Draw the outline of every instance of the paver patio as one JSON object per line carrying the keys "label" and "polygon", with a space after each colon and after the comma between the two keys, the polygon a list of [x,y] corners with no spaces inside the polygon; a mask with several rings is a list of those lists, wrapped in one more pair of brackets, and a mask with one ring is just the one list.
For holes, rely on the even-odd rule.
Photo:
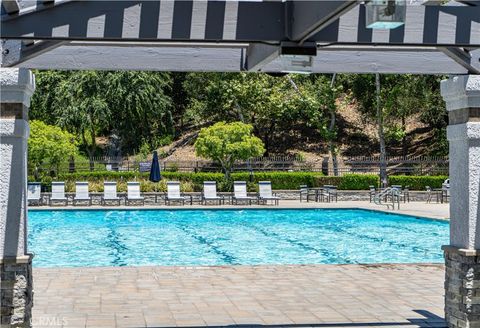
{"label": "paver patio", "polygon": [[258,325],[300,327],[306,326],[325,327],[391,326],[402,327],[444,327],[443,315],[444,265],[310,265],[256,266],[194,267],[115,267],[93,268],[34,268],[35,305],[34,310],[34,327],[54,326],[73,327],[147,327]]}

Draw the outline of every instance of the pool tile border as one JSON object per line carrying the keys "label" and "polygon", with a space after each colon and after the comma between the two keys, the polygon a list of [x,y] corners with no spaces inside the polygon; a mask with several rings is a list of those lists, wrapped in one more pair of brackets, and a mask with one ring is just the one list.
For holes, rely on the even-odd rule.
{"label": "pool tile border", "polygon": [[413,218],[437,221],[447,222],[451,219],[444,217],[431,217],[414,214],[395,212],[378,208],[380,209],[375,209],[358,206],[332,207],[308,206],[296,205],[294,206],[290,205],[277,207],[269,206],[200,206],[194,205],[192,206],[146,206],[142,207],[138,206],[125,206],[115,207],[93,206],[86,207],[84,206],[73,207],[59,206],[53,206],[31,207],[28,210],[33,212],[38,211],[97,211],[101,210],[120,211],[135,211],[139,210],[146,211],[170,211],[207,210],[211,210],[215,211],[220,210],[303,210],[360,210],[372,212],[378,212],[390,215],[398,215]]}

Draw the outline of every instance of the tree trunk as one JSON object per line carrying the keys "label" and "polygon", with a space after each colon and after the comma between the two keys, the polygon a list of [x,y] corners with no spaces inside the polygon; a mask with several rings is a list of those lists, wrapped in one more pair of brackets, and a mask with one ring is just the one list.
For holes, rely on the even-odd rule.
{"label": "tree trunk", "polygon": [[381,107],[380,90],[380,76],[377,72],[375,77],[376,83],[376,112],[377,116],[378,132],[380,147],[380,182],[382,187],[386,187],[387,185],[386,159],[387,154],[386,153],[385,140],[384,136],[383,123],[383,112]]}
{"label": "tree trunk", "polygon": [[90,162],[90,171],[94,171],[94,160],[93,158],[95,154],[96,146],[96,142],[95,131],[93,127],[92,126],[91,133],[91,151],[89,152]]}
{"label": "tree trunk", "polygon": [[233,164],[229,160],[227,161],[221,161],[222,160],[219,161],[222,167],[222,169],[224,173],[225,186],[226,190],[224,191],[231,191],[232,187],[231,178],[231,172]]}
{"label": "tree trunk", "polygon": [[330,146],[329,144],[331,159],[332,157],[333,170],[334,176],[338,176],[338,162],[337,155],[334,142],[332,141],[330,141]]}
{"label": "tree trunk", "polygon": [[408,149],[406,133],[406,121],[404,116],[403,115],[401,119],[402,121],[402,128],[403,132],[402,143],[402,154],[404,158],[408,155]]}
{"label": "tree trunk", "polygon": [[[329,148],[332,159],[333,168],[334,176],[338,176],[338,165],[336,149],[335,145],[335,141],[333,140],[333,136],[335,128],[336,120],[336,104],[333,108],[329,108],[330,116],[329,133],[328,131],[329,139]],[[331,90],[333,88],[336,76],[336,72],[332,78],[330,85]]]}

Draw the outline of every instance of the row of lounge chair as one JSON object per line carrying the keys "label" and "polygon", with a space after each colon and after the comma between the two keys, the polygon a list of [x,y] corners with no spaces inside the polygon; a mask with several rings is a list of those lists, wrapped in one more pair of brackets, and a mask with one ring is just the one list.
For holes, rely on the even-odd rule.
{"label": "row of lounge chair", "polygon": [[[255,201],[259,204],[266,204],[271,200],[273,204],[278,205],[280,198],[272,194],[271,181],[263,181],[259,182],[259,194],[255,197],[249,196],[247,192],[247,183],[244,181],[234,181],[234,192],[231,198],[231,203],[236,204],[243,202],[250,205]],[[164,197],[166,206],[175,201],[184,205],[187,200],[192,204],[193,200],[193,196],[182,193],[180,187],[180,182],[176,181],[169,181],[167,184],[167,192]],[[215,181],[205,181],[203,191],[201,196],[200,203],[205,205],[209,202],[217,203],[220,205],[225,204],[225,196],[218,195]],[[101,205],[120,205],[121,199],[117,193],[117,183],[104,181],[104,191],[101,197]],[[76,187],[75,194],[72,200],[73,205],[82,204],[92,205],[92,198],[88,189],[88,182],[76,182]],[[52,190],[51,195],[48,200],[48,205],[61,204],[68,205],[68,197],[66,197],[64,182],[52,182]],[[140,203],[144,206],[145,198],[141,195],[139,182],[127,182],[127,194],[125,198],[125,205],[137,204]],[[40,183],[28,183],[28,200],[30,204],[35,204],[40,205],[42,201]]]}

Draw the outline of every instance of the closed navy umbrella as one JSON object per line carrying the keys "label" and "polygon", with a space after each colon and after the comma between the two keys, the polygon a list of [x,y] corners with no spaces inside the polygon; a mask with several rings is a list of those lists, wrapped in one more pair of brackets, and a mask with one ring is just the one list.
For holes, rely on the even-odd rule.
{"label": "closed navy umbrella", "polygon": [[159,182],[161,179],[160,167],[159,164],[157,151],[155,151],[153,152],[153,156],[152,163],[150,173],[149,180],[153,182]]}

